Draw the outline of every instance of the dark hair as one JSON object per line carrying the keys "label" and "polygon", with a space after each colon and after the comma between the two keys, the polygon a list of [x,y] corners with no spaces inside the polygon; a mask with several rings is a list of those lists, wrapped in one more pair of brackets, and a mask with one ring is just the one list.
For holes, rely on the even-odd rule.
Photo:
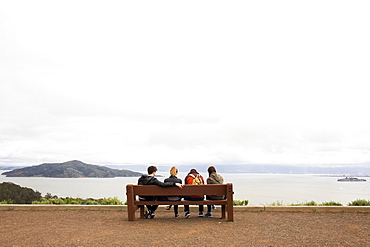
{"label": "dark hair", "polygon": [[152,174],[152,173],[157,171],[157,167],[155,166],[149,166],[147,169],[149,175]]}
{"label": "dark hair", "polygon": [[210,166],[208,169],[208,171],[209,175],[214,172],[216,172],[216,170],[214,166]]}
{"label": "dark hair", "polygon": [[189,173],[187,174],[198,173],[196,169],[191,169]]}

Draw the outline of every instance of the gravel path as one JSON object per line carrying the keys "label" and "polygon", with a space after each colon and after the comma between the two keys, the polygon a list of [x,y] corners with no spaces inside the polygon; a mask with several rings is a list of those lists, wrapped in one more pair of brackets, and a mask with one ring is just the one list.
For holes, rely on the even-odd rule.
{"label": "gravel path", "polygon": [[221,213],[215,212],[213,218],[197,218],[194,213],[189,219],[179,218],[173,218],[173,212],[158,211],[155,219],[138,219],[133,222],[127,222],[127,212],[110,211],[65,210],[67,211],[0,211],[1,222],[0,229],[0,246],[139,246],[187,246],[191,245],[204,246],[370,246],[370,213],[304,213],[282,212],[234,212],[235,222],[229,222],[219,218]]}

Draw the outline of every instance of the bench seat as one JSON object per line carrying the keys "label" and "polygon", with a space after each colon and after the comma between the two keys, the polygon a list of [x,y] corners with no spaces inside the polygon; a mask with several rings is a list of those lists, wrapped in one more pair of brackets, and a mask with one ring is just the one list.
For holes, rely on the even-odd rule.
{"label": "bench seat", "polygon": [[210,200],[196,201],[182,200],[180,201],[135,201],[135,205],[227,205],[227,200]]}

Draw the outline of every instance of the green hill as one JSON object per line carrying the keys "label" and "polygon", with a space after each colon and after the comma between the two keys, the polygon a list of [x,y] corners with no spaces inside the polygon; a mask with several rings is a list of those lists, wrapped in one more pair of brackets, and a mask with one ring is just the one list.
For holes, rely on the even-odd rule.
{"label": "green hill", "polygon": [[5,202],[19,204],[29,204],[33,202],[31,201],[41,200],[41,193],[37,191],[36,192],[33,190],[29,188],[20,186],[10,182],[2,182],[4,183],[0,183],[0,202]]}
{"label": "green hill", "polygon": [[14,170],[2,173],[2,175],[6,175],[8,177],[45,177],[66,178],[89,177],[107,178],[112,177],[136,177],[141,176],[141,173],[128,170],[120,170],[96,165],[86,164],[80,161],[75,160],[62,163],[45,163],[40,165],[15,169]]}

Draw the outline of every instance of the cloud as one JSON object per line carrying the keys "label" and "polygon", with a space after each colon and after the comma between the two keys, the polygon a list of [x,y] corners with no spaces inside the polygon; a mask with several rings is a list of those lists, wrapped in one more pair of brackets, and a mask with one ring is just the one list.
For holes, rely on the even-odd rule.
{"label": "cloud", "polygon": [[301,3],[289,1],[260,3],[238,2],[228,3],[218,2],[176,3],[168,1],[132,3],[112,2],[103,4],[93,1],[81,1],[77,3],[67,1],[63,5],[47,2],[16,4],[2,3],[1,13],[0,80],[0,158],[3,163],[34,164],[78,159],[91,163],[138,164],[185,164],[189,163],[236,164],[349,164],[369,162],[370,119],[367,115],[369,100],[367,93],[370,35],[364,31],[369,20],[366,3],[322,2]]}

